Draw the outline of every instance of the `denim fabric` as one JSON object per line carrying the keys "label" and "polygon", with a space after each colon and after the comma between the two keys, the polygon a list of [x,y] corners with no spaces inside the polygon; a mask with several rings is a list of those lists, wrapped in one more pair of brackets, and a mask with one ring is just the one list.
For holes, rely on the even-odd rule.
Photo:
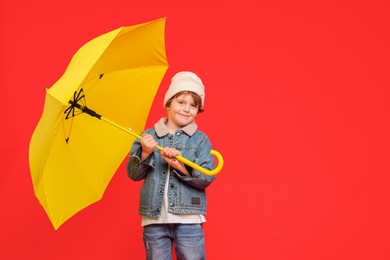
{"label": "denim fabric", "polygon": [[143,236],[146,252],[146,260],[172,260],[172,242],[174,245],[175,252],[178,260],[201,260],[205,259],[204,234],[203,229],[201,224],[159,224],[153,225],[145,226]]}
{"label": "denim fabric", "polygon": [[[138,138],[133,144],[130,153],[130,158],[127,164],[128,177],[135,181],[145,180],[140,191],[140,200],[139,213],[144,216],[157,217],[160,215],[163,198],[166,175],[170,172],[168,191],[168,212],[175,214],[206,214],[206,198],[205,189],[215,178],[215,176],[208,176],[200,172],[189,167],[190,176],[186,176],[182,174],[177,170],[172,167],[168,172],[168,165],[160,155],[160,151],[157,149],[145,160],[141,162],[142,147]],[[153,136],[160,146],[165,147],[173,147],[181,151],[182,156],[190,160],[207,169],[214,169],[214,159],[210,152],[212,148],[211,144],[207,136],[200,131],[196,130],[188,134],[185,130],[179,130],[172,134],[167,133],[161,134],[156,133],[155,127],[144,131]]]}

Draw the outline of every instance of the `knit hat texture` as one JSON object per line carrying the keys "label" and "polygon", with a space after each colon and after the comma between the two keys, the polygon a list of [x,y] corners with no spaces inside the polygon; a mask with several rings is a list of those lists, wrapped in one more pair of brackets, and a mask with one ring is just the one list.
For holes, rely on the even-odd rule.
{"label": "knit hat texture", "polygon": [[170,86],[169,86],[168,90],[165,95],[164,102],[164,106],[165,106],[168,100],[178,93],[182,91],[190,91],[198,94],[201,98],[202,103],[201,106],[202,109],[204,105],[205,93],[204,86],[201,80],[195,73],[187,71],[181,71],[183,72],[179,72],[172,77]]}

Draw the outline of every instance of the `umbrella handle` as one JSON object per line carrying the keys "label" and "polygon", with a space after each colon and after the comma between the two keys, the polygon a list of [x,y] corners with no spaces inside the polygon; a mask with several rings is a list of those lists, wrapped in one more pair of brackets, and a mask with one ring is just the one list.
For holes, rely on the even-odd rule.
{"label": "umbrella handle", "polygon": [[[210,154],[215,156],[218,160],[218,164],[216,168],[212,170],[209,170],[195,163],[180,155],[176,156],[175,157],[175,158],[194,169],[199,171],[206,175],[211,176],[215,175],[222,169],[224,162],[224,160],[222,156],[219,152],[215,150],[211,150],[210,153]],[[158,145],[157,144],[156,148],[162,151],[164,148]],[[138,135],[139,137],[137,138],[141,138],[143,137]]]}
{"label": "umbrella handle", "polygon": [[216,150],[212,150],[211,149],[210,154],[215,156],[218,160],[218,164],[216,168],[212,170],[209,170],[202,167],[189,160],[184,157],[180,156],[176,156],[177,159],[182,162],[196,170],[197,170],[205,174],[210,176],[215,175],[222,169],[224,162],[222,155],[217,151]]}
{"label": "umbrella handle", "polygon": [[[210,150],[210,154],[215,156],[218,160],[218,164],[216,168],[212,170],[207,170],[209,169],[204,168],[180,155],[175,157],[176,158],[180,161],[196,170],[200,171],[201,172],[206,175],[213,176],[211,175],[215,175],[222,169],[224,162],[224,160],[222,156],[219,152],[215,150]],[[132,135],[137,138],[142,139],[142,136],[136,133],[130,129],[117,124],[114,122],[106,118],[102,117],[100,117],[100,119],[124,131]],[[162,151],[164,148],[158,145],[157,146],[156,148]]]}
{"label": "umbrella handle", "polygon": [[[209,170],[195,163],[180,155],[176,156],[175,157],[175,158],[194,169],[199,171],[206,175],[211,176],[215,175],[220,172],[223,166],[224,162],[224,160],[220,152],[211,149],[210,154],[215,156],[218,160],[218,164],[216,168],[212,170]],[[129,133],[136,137],[142,140],[142,136],[134,132],[130,129],[127,129]],[[158,145],[157,144],[156,148],[162,151],[163,151],[164,148]]]}

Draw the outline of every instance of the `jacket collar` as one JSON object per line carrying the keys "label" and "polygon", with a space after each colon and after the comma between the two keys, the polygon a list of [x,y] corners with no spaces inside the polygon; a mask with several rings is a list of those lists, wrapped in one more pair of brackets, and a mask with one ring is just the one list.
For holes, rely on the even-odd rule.
{"label": "jacket collar", "polygon": [[[156,133],[159,137],[162,137],[169,134],[170,133],[168,128],[167,128],[166,124],[168,120],[167,118],[161,118],[154,126]],[[197,124],[194,122],[191,123],[185,126],[181,129],[179,129],[188,135],[191,136],[196,132],[197,128]]]}

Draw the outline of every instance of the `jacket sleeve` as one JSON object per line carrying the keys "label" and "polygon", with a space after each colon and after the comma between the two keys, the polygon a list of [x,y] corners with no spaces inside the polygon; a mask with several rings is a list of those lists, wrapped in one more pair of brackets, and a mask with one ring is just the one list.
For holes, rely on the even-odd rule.
{"label": "jacket sleeve", "polygon": [[142,148],[139,139],[137,139],[133,144],[130,152],[129,159],[126,166],[127,171],[128,175],[129,178],[135,181],[139,181],[144,179],[150,170],[154,168],[154,153],[151,154],[148,158],[143,161],[141,161]]}
{"label": "jacket sleeve", "polygon": [[[187,176],[182,174],[176,169],[173,170],[177,177],[182,181],[198,189],[204,189],[210,185],[212,181],[217,177],[215,176],[209,176],[202,173],[188,166],[187,168],[191,175]],[[210,170],[214,169],[215,165],[214,158],[210,153],[212,146],[207,136],[204,135],[198,147],[196,154],[196,158],[190,158],[193,162],[206,169]],[[185,152],[183,152],[182,156],[188,159]]]}

